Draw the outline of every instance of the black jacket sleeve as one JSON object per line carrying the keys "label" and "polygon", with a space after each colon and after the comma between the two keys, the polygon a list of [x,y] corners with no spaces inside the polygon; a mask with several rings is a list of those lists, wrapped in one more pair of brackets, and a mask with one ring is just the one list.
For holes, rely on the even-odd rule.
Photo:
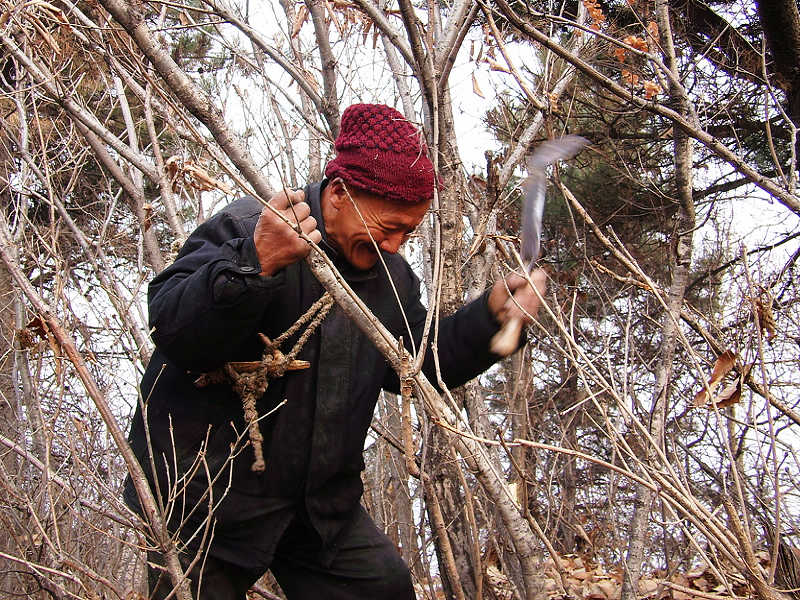
{"label": "black jacket sleeve", "polygon": [[[433,326],[429,334],[428,344],[423,365],[423,371],[431,383],[439,389],[434,352],[438,353],[439,366],[444,383],[450,388],[458,387],[483,372],[502,358],[489,350],[491,337],[499,330],[499,325],[495,320],[488,307],[488,298],[490,290],[486,291],[451,315],[440,320],[438,324],[438,338],[434,339]],[[408,267],[412,281],[405,305],[406,314],[415,339],[416,348],[421,342],[427,310],[420,301],[420,281]],[[392,372],[385,388],[396,392],[399,386],[396,375]]]}
{"label": "black jacket sleeve", "polygon": [[208,371],[236,358],[235,353],[246,336],[252,336],[274,296],[283,285],[284,272],[263,279],[252,236],[257,215],[223,211],[199,226],[188,239],[175,261],[152,281],[148,289],[149,320],[153,341],[168,359],[182,368],[192,371]]}

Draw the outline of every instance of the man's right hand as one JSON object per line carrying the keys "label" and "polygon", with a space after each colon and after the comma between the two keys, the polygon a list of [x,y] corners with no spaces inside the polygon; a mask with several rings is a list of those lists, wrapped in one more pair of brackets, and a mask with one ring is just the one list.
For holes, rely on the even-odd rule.
{"label": "man's right hand", "polygon": [[303,191],[284,190],[274,195],[269,202],[270,206],[281,213],[292,225],[285,223],[267,207],[263,208],[254,231],[254,240],[257,253],[262,269],[260,274],[265,277],[273,275],[285,267],[304,258],[309,254],[311,247],[308,242],[300,237],[296,226],[315,243],[321,243],[321,234],[316,228],[316,220],[311,215],[310,206],[306,203]]}

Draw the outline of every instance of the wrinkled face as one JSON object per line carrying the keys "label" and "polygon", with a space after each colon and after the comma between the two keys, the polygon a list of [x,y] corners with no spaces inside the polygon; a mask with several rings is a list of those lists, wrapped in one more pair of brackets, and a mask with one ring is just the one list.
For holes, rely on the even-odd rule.
{"label": "wrinkled face", "polygon": [[[391,202],[380,196],[345,186],[339,180],[330,183],[323,193],[323,212],[328,240],[354,267],[360,270],[367,270],[376,264],[378,256],[375,246],[388,253],[396,253],[408,237],[421,222],[430,204],[429,202],[402,205]],[[346,191],[349,190],[352,202]]]}

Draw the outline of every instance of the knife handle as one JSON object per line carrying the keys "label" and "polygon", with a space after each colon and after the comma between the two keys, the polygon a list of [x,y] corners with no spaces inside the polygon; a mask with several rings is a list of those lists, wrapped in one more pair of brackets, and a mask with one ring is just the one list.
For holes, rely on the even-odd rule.
{"label": "knife handle", "polygon": [[502,357],[506,357],[512,353],[517,349],[519,343],[519,339],[523,324],[523,320],[518,317],[512,317],[504,323],[502,327],[490,340],[490,349],[493,353]]}

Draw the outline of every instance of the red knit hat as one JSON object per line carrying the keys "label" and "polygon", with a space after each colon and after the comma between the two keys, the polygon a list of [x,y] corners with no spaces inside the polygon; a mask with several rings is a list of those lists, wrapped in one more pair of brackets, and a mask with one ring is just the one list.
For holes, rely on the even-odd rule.
{"label": "red knit hat", "polygon": [[330,178],[339,177],[356,188],[381,196],[396,202],[417,203],[430,200],[433,196],[434,184],[434,168],[427,154],[427,147],[422,137],[422,132],[395,109],[384,105],[366,104],[356,104],[347,108],[342,115],[340,131],[335,143],[337,155],[326,167],[326,176]]}

